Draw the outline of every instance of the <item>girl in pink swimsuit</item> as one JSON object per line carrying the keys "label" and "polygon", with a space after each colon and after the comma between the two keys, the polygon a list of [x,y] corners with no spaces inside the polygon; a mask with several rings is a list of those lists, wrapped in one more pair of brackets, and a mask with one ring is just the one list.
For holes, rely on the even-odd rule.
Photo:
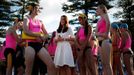
{"label": "girl in pink swimsuit", "polygon": [[80,75],[86,75],[86,73],[93,75],[96,75],[95,64],[94,60],[93,62],[93,57],[90,44],[89,43],[92,33],[92,28],[89,24],[88,26],[87,18],[85,14],[80,14],[78,18],[79,22],[80,22],[81,26],[79,30],[76,35],[76,39],[77,43],[76,44],[78,48],[78,56],[77,60],[78,58],[78,63],[80,71]]}
{"label": "girl in pink swimsuit", "polygon": [[131,49],[132,40],[131,39],[131,34],[128,30],[128,25],[124,23],[123,23],[120,25],[121,37],[122,40],[120,49],[123,54],[123,61],[126,68],[127,74],[129,75],[133,75],[132,72],[130,64],[130,60],[131,56],[133,53]]}
{"label": "girl in pink swimsuit", "polygon": [[24,31],[27,35],[37,38],[33,40],[25,40],[28,42],[28,46],[25,49],[25,55],[24,53],[25,59],[25,67],[26,65],[25,71],[25,75],[32,75],[31,72],[32,74],[32,69],[35,55],[39,57],[39,59],[41,59],[42,60],[45,65],[46,63],[48,75],[56,75],[55,65],[54,64],[52,59],[47,50],[43,47],[43,43],[46,39],[47,37],[42,36],[41,34],[36,34],[39,33],[43,33],[44,35],[48,35],[48,34],[45,28],[43,23],[38,19],[36,17],[39,13],[39,5],[36,3],[31,3],[28,5],[28,9],[30,12],[29,17],[25,19],[24,18],[24,23],[23,27],[24,25],[23,29]]}
{"label": "girl in pink swimsuit", "polygon": [[54,57],[56,48],[56,41],[55,43],[54,39],[56,35],[56,34],[55,30],[52,34],[52,36],[49,43],[48,44],[48,51],[52,58]]}
{"label": "girl in pink swimsuit", "polygon": [[93,57],[93,61],[95,62],[95,66],[96,74],[98,75],[98,60],[97,62],[98,52],[99,44],[97,39],[93,34],[90,41],[90,43]]}
{"label": "girl in pink swimsuit", "polygon": [[112,43],[113,57],[113,74],[116,75],[119,71],[119,75],[124,75],[123,72],[121,61],[121,54],[120,50],[121,42],[121,36],[119,32],[119,28],[118,23],[112,23],[111,26],[111,35],[112,33],[111,37],[112,41],[111,39]]}
{"label": "girl in pink swimsuit", "polygon": [[96,13],[99,17],[100,15],[100,18],[97,23],[96,32],[97,33],[95,33],[99,42],[99,46],[101,47],[99,47],[102,64],[103,70],[104,75],[113,75],[112,67],[111,62],[111,52],[110,48],[111,50],[110,35],[110,23],[109,18],[107,13],[107,9],[105,5],[99,5],[97,8]]}
{"label": "girl in pink swimsuit", "polygon": [[16,48],[17,42],[20,42],[21,40],[18,36],[16,32],[17,29],[21,27],[18,27],[23,24],[19,22],[14,25],[10,27],[9,28],[6,32],[6,44],[4,54],[5,55],[7,68],[6,69],[6,75],[12,75],[12,71],[13,65],[14,67],[16,62],[15,59],[16,61],[16,56],[15,51],[16,53]]}

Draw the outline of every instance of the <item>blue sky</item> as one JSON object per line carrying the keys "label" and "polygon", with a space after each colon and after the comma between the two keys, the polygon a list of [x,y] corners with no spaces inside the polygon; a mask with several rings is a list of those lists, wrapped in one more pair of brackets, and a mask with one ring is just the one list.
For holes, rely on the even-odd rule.
{"label": "blue sky", "polygon": [[43,11],[42,9],[41,12],[39,16],[38,15],[39,19],[40,19],[44,22],[46,29],[48,32],[52,32],[52,31],[56,30],[59,25],[60,17],[62,15],[67,13],[62,12],[61,6],[62,8],[62,3],[67,2],[67,0],[41,0],[40,2],[40,6],[43,7]]}

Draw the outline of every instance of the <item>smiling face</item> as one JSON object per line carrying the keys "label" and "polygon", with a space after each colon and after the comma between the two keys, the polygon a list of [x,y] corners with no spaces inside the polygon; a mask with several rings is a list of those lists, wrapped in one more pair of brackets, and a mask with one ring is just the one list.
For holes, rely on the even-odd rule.
{"label": "smiling face", "polygon": [[107,13],[107,9],[105,5],[99,5],[96,10],[96,14],[99,16],[103,14]]}
{"label": "smiling face", "polygon": [[39,6],[35,6],[33,9],[32,14],[38,15],[40,11]]}
{"label": "smiling face", "polygon": [[87,20],[81,17],[78,17],[79,22],[81,25],[85,25],[85,22]]}
{"label": "smiling face", "polygon": [[69,25],[67,24],[68,22],[67,16],[63,15],[64,16],[61,16],[60,24],[63,26],[65,25]]}
{"label": "smiling face", "polygon": [[18,29],[22,29],[23,23],[24,22],[20,21],[17,26]]}
{"label": "smiling face", "polygon": [[102,9],[99,7],[97,7],[96,12],[96,13],[98,16],[102,13]]}
{"label": "smiling face", "polygon": [[66,18],[65,17],[61,17],[61,25],[65,25],[66,23]]}

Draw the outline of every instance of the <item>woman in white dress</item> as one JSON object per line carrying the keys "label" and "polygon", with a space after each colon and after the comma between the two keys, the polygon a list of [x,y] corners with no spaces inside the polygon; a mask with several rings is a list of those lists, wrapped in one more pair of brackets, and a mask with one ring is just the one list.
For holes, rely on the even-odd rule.
{"label": "woman in white dress", "polygon": [[71,68],[75,66],[74,64],[74,60],[71,46],[70,41],[73,41],[74,40],[74,36],[71,28],[69,27],[68,26],[68,20],[66,15],[62,15],[61,17],[60,24],[57,30],[55,40],[57,43],[57,45],[55,53],[54,61],[55,65],[58,69],[59,71],[57,72],[61,75],[71,75]]}

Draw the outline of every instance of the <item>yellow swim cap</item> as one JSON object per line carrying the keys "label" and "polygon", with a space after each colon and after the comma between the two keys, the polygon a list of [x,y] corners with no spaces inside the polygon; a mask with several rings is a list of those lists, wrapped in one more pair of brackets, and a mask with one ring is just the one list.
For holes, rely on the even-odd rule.
{"label": "yellow swim cap", "polygon": [[79,14],[79,17],[84,18],[82,19],[87,19],[87,16],[84,14]]}

